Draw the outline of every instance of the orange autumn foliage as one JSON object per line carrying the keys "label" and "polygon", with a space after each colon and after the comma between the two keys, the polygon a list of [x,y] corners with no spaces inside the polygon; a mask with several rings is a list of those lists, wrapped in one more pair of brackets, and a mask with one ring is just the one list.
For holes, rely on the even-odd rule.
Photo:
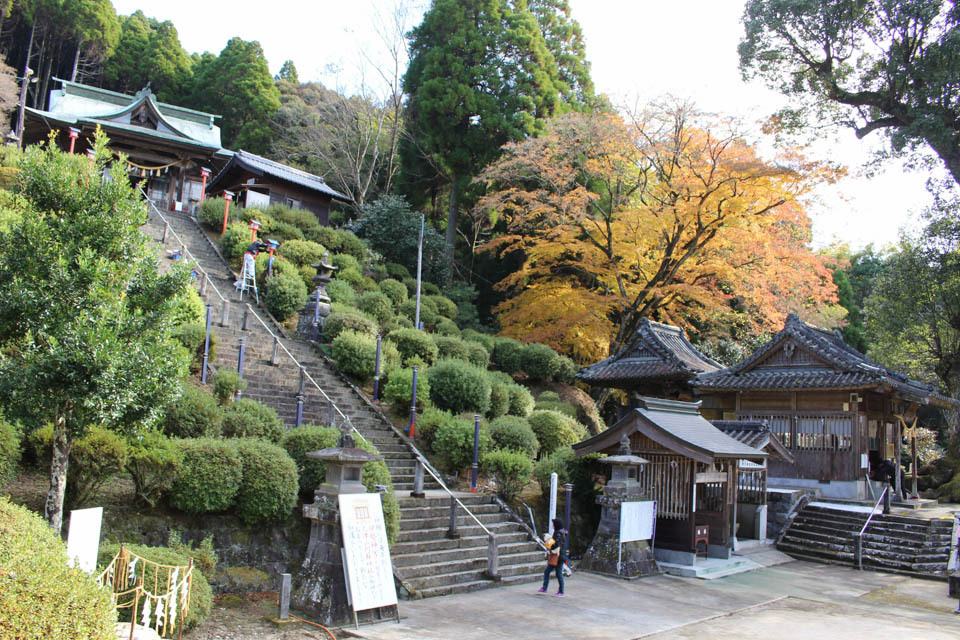
{"label": "orange autumn foliage", "polygon": [[799,199],[817,182],[834,178],[829,167],[807,162],[797,153],[769,162],[762,159],[729,122],[701,115],[686,106],[647,109],[627,122],[614,114],[569,114],[552,119],[540,137],[506,145],[502,157],[480,175],[488,190],[477,206],[480,214],[502,220],[507,232],[482,247],[501,256],[521,252],[523,266],[496,285],[509,297],[496,308],[503,334],[548,344],[586,364],[623,348],[644,317],[672,323],[692,331],[722,334],[726,316],[747,317],[750,330],[770,331],[780,326],[787,312],[795,311],[822,321],[840,318],[830,271],[809,248],[810,224]]}

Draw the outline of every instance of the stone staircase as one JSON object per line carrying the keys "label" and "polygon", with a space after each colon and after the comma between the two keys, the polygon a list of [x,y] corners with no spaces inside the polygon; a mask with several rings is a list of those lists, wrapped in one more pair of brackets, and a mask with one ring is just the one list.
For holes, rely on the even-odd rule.
{"label": "stone staircase", "polygon": [[[324,392],[320,392],[308,379],[303,382],[302,424],[341,424],[344,416],[385,458],[401,508],[400,537],[391,550],[396,573],[413,597],[423,597],[474,590],[498,584],[482,576],[487,564],[487,536],[468,514],[458,508],[461,538],[448,538],[450,498],[427,472],[424,480],[425,498],[406,497],[413,488],[416,456],[410,444],[376,408],[320,354],[314,345],[297,337],[281,337],[282,344]],[[234,287],[235,275],[193,218],[181,214],[163,212],[165,219],[229,304],[228,323],[221,325],[223,302],[209,284],[202,298],[212,305],[212,327],[218,338],[214,368],[237,369],[240,339],[245,340],[243,378],[249,383],[242,395],[273,407],[288,426],[296,425],[297,395],[301,387],[301,370],[281,348],[273,365],[275,337],[250,313],[243,328],[243,310],[249,303],[276,336],[281,334],[265,311],[245,296],[242,304]],[[501,507],[493,496],[467,495],[459,498],[497,538],[502,583],[536,580],[543,568],[543,555],[525,528],[511,519],[516,516]],[[165,223],[152,211],[144,232],[159,244],[163,239]],[[173,233],[168,233],[165,252],[182,248]],[[168,269],[175,263],[163,255],[160,269]]]}
{"label": "stone staircase", "polygon": [[[871,520],[863,536],[863,567],[872,569],[917,575],[945,577],[950,556],[953,519],[926,519],[877,513]],[[794,557],[838,564],[856,565],[855,538],[867,520],[869,509],[855,510],[845,506],[831,506],[825,503],[813,502],[803,507],[795,516],[778,543],[777,548]]]}

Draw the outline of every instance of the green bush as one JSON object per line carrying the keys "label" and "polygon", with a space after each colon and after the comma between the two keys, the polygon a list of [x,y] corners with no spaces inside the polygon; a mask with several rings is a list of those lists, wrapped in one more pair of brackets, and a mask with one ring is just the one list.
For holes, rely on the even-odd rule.
{"label": "green bush", "polygon": [[[437,296],[441,295],[441,291],[439,287],[435,283],[424,280],[421,284],[422,286],[422,293],[427,296]],[[435,302],[434,307],[436,308]]]}
{"label": "green bush", "polygon": [[332,311],[325,321],[323,327],[323,337],[326,342],[333,342],[343,331],[350,331],[375,337],[377,333],[377,324],[371,319],[357,311],[353,312],[339,311]]}
{"label": "green bush", "polygon": [[[432,407],[428,407],[417,418],[415,433],[416,437],[422,440],[425,444],[426,449],[431,450],[434,438],[439,427],[443,424],[455,420],[454,416],[449,412]],[[409,407],[409,398],[407,405]]]}
{"label": "green bush", "polygon": [[259,232],[260,236],[264,238],[270,238],[282,243],[294,240],[305,240],[305,234],[300,228],[293,224],[277,220],[264,223]]}
{"label": "green bush", "polygon": [[360,295],[357,301],[357,307],[362,311],[374,317],[381,326],[394,317],[393,305],[388,296],[378,291],[367,291]]}
{"label": "green bush", "polygon": [[492,352],[492,359],[497,368],[504,372],[512,374],[518,372],[522,369],[523,363],[522,359],[524,344],[511,338],[497,338],[494,344],[494,348]]}
{"label": "green bush", "polygon": [[378,284],[389,277],[385,266],[381,264],[376,264],[372,266],[372,277]]}
{"label": "green bush", "polygon": [[406,365],[411,358],[418,358],[428,365],[433,364],[437,359],[439,351],[434,339],[429,334],[417,329],[399,329],[389,333],[385,339],[395,345],[400,354],[402,362]]}
{"label": "green bush", "polygon": [[347,231],[339,229],[335,231],[338,236],[340,241],[339,250],[342,253],[351,255],[359,260],[363,260],[367,253],[367,248],[364,242],[352,233]]}
{"label": "green bush", "polygon": [[69,508],[74,508],[85,504],[104,484],[122,471],[127,463],[129,455],[128,446],[124,438],[112,431],[99,426],[91,426],[87,432],[73,443],[70,451],[68,468]]}
{"label": "green bush", "polygon": [[386,265],[386,269],[389,277],[402,282],[404,279],[412,277],[407,268],[401,264],[393,262],[388,262]]}
{"label": "green bush", "polygon": [[213,377],[213,394],[221,405],[226,405],[232,402],[238,391],[241,392],[247,388],[248,383],[235,371],[231,369],[219,369]]}
{"label": "green bush", "polygon": [[352,255],[345,253],[336,253],[331,258],[331,264],[336,267],[339,273],[349,270],[356,271],[362,275],[363,269],[358,258]]}
{"label": "green bush", "polygon": [[560,397],[558,393],[554,391],[542,391],[537,397],[537,402],[560,402]]}
{"label": "green bush", "polygon": [[231,262],[238,260],[242,257],[246,249],[251,243],[250,239],[251,232],[247,225],[242,223],[231,223],[220,238],[220,250],[225,259]]}
{"label": "green bush", "polygon": [[316,284],[314,278],[317,274],[317,270],[308,265],[299,266],[298,274],[309,292],[316,288]]}
{"label": "green bush", "polygon": [[[383,390],[383,398],[393,405],[395,412],[401,415],[408,414],[412,399],[412,368],[400,368],[392,371]],[[417,379],[417,408],[424,408],[430,405],[430,389],[428,369],[419,367]]]}
{"label": "green bush", "polygon": [[506,449],[523,452],[527,457],[532,459],[536,457],[541,447],[532,428],[525,419],[514,416],[502,416],[490,422],[490,434],[494,446],[499,449]]}
{"label": "green bush", "polygon": [[71,567],[68,561],[65,544],[41,517],[24,507],[12,504],[6,497],[0,497],[0,610],[0,637],[12,639],[31,639],[82,638],[86,640],[113,640],[116,636],[116,613],[108,590],[100,588],[93,578],[82,571]]}
{"label": "green bush", "polygon": [[452,301],[457,307],[457,311],[456,320],[458,325],[463,328],[471,327],[475,328],[480,326],[479,313],[475,302],[478,298],[479,294],[475,286],[464,283],[455,283],[446,287],[443,294]]}
{"label": "green bush", "polygon": [[[192,576],[190,597],[187,612],[184,618],[184,630],[192,629],[201,624],[209,615],[212,608],[213,599],[212,590],[200,567],[195,565]],[[170,566],[184,566],[189,564],[191,555],[166,547],[154,547],[143,545],[125,543],[123,549],[158,564]],[[142,578],[144,585],[151,585],[156,581],[164,585],[167,578],[167,570],[158,570],[156,565],[147,564],[141,567],[139,562],[136,568],[138,578]],[[120,544],[106,544],[101,546],[98,555],[98,570],[103,570],[106,566],[119,551]],[[117,610],[121,620],[129,621],[132,607],[128,606]],[[167,637],[177,637],[177,625],[175,625]],[[120,597],[119,604],[127,604],[130,600]],[[115,614],[113,620],[117,619]]]}
{"label": "green bush", "polygon": [[234,441],[200,438],[179,440],[176,444],[182,455],[182,462],[169,493],[169,501],[172,507],[187,513],[196,515],[211,512],[227,511],[233,504],[241,483],[243,472],[242,461]]}
{"label": "green bush", "polygon": [[204,323],[205,319],[205,305],[197,290],[192,285],[184,288],[174,299],[173,303],[174,307],[171,311],[170,318],[174,324],[179,325],[194,323]]}
{"label": "green bush", "polygon": [[[475,424],[471,421],[460,417],[452,420],[442,422],[437,428],[432,440],[431,449],[435,455],[442,470],[448,473],[458,474],[471,467],[473,457]],[[490,437],[486,425],[482,422],[479,434],[479,454],[481,459],[489,447]]]}
{"label": "green bush", "polygon": [[465,342],[467,349],[467,361],[482,369],[488,369],[490,358],[489,353],[481,344],[474,342]]}
{"label": "green bush", "polygon": [[456,319],[458,311],[456,304],[448,298],[442,295],[433,294],[426,297],[435,307],[439,315],[452,320]]}
{"label": "green bush", "polygon": [[277,253],[287,260],[298,266],[311,265],[319,262],[327,252],[326,248],[318,243],[307,240],[288,240],[279,246]]}
{"label": "green bush", "polygon": [[331,302],[347,304],[354,307],[356,300],[356,293],[349,283],[342,280],[334,280],[325,286],[325,290]]}
{"label": "green bush", "polygon": [[[197,211],[197,216],[200,222],[209,229],[218,232],[222,229],[226,201],[222,198],[214,198],[210,199],[205,199]],[[229,219],[233,221],[237,220],[237,210],[236,203],[231,202]]]}
{"label": "green bush", "polygon": [[[376,350],[376,338],[368,334],[347,330],[340,333],[332,342],[333,357],[341,371],[359,382],[364,383],[372,379],[375,374]],[[388,372],[399,366],[400,357],[394,345],[384,341],[381,346],[381,372]]]}
{"label": "green bush", "polygon": [[[437,312],[435,306],[429,302],[427,298],[421,296],[420,320],[425,327],[433,327],[440,317]],[[412,320],[416,318],[416,301],[415,297],[411,297],[399,307],[398,311]]]}
{"label": "green bush", "polygon": [[533,473],[533,464],[530,458],[522,452],[508,449],[496,449],[486,453],[482,458],[482,467],[485,473],[492,477],[496,484],[496,492],[504,501],[509,501],[516,497],[530,481]]}
{"label": "green bush", "polygon": [[432,337],[438,349],[438,358],[453,358],[469,362],[470,353],[468,348],[468,344],[459,338],[442,335],[436,335]]}
{"label": "green bush", "polygon": [[221,432],[223,413],[213,396],[200,388],[185,382],[182,395],[167,409],[163,425],[163,431],[168,435],[182,438],[217,437]]}
{"label": "green bush", "polygon": [[553,379],[558,382],[565,384],[574,384],[576,373],[580,370],[577,365],[570,357],[560,355],[559,358],[559,365]]}
{"label": "green bush", "polygon": [[454,321],[444,317],[439,317],[435,325],[435,332],[441,335],[446,336],[459,338],[461,334],[460,330]]}
{"label": "green bush", "polygon": [[523,347],[521,358],[522,368],[529,378],[536,381],[543,381],[552,380],[559,370],[561,363],[558,354],[549,346],[537,343],[529,343]]}
{"label": "green bush", "polygon": [[324,480],[327,467],[323,461],[306,457],[306,453],[335,446],[340,433],[336,427],[312,425],[305,425],[300,427],[287,430],[281,439],[280,446],[284,448],[295,463],[299,475],[298,484],[301,492],[312,494]]}
{"label": "green bush", "polygon": [[534,409],[535,403],[532,394],[524,386],[514,383],[508,386],[510,397],[510,407],[508,413],[515,416],[524,417],[529,416]]}
{"label": "green bush", "polygon": [[473,329],[468,328],[462,331],[461,335],[464,340],[481,344],[488,353],[492,353],[495,346],[496,338],[488,334],[481,333]]}
{"label": "green bush", "polygon": [[248,524],[283,520],[289,516],[297,502],[298,490],[298,474],[296,465],[286,451],[280,447],[257,439],[242,439],[237,442],[237,449],[242,460],[242,480],[236,496],[236,510],[239,517]]}
{"label": "green bush", "polygon": [[5,420],[0,413],[0,489],[17,476],[21,453],[20,446],[21,436],[19,428],[14,424]]}
{"label": "green bush", "polygon": [[[191,373],[196,374],[200,373],[203,361],[203,353],[206,334],[206,328],[205,323],[192,323],[181,325],[174,330],[173,337],[184,346],[192,356],[190,367]],[[211,328],[208,358],[208,362],[212,362],[216,355],[216,346],[218,342],[216,334]]]}
{"label": "green bush", "polygon": [[322,226],[310,229],[306,234],[307,239],[320,244],[327,248],[331,252],[340,252],[342,242],[341,237],[337,232],[337,230],[330,227]]}
{"label": "green bush", "polygon": [[491,387],[484,370],[463,361],[449,359],[440,361],[430,369],[431,391],[430,399],[439,408],[448,410],[455,414],[466,413],[484,414],[489,408],[490,404]]}
{"label": "green bush", "polygon": [[233,438],[258,438],[274,443],[279,442],[285,430],[285,425],[273,408],[255,400],[247,398],[241,398],[231,404],[224,414],[222,426],[222,433],[224,437]]}
{"label": "green bush", "polygon": [[296,207],[292,207],[277,203],[267,207],[265,214],[267,217],[293,225],[305,232],[312,231],[321,227],[320,223],[316,215],[311,211]]}
{"label": "green bush", "polygon": [[417,282],[415,278],[408,276],[401,279],[402,284],[407,288],[408,294],[408,298],[415,298],[416,294],[417,286]]}
{"label": "green bush", "polygon": [[383,293],[389,297],[394,307],[397,308],[407,301],[408,297],[407,289],[402,283],[397,280],[391,279],[385,279],[378,283],[378,289]]}
{"label": "green bush", "polygon": [[575,420],[556,411],[548,410],[535,410],[530,415],[528,420],[541,445],[541,452],[548,454],[561,447],[579,442],[588,436],[586,428]]}
{"label": "green bush", "polygon": [[547,495],[550,489],[550,476],[553,472],[558,474],[558,485],[561,486],[571,481],[576,455],[571,446],[560,446],[536,463],[533,474],[534,478],[540,486],[542,494]]}
{"label": "green bush", "polygon": [[[396,540],[399,534],[400,509],[396,498],[389,469],[383,460],[379,460],[364,463],[361,480],[368,492],[380,492],[388,542],[391,546]],[[378,450],[371,443],[358,438],[356,442],[356,446],[373,454],[380,455]],[[377,485],[387,488],[384,493],[377,489]]]}
{"label": "green bush", "polygon": [[535,407],[536,410],[550,410],[559,412],[573,419],[577,419],[577,409],[574,405],[558,400],[544,400],[543,396],[547,394],[541,394],[541,397],[537,399]]}
{"label": "green bush", "polygon": [[308,294],[307,287],[300,275],[289,275],[281,273],[276,273],[266,280],[264,296],[264,302],[267,309],[278,321],[282,322],[294,315],[306,305]]}
{"label": "green bush", "polygon": [[491,387],[490,404],[485,416],[491,419],[506,415],[509,411],[510,405],[510,384],[504,382],[496,377],[487,375]]}
{"label": "green bush", "polygon": [[162,497],[170,488],[182,461],[182,453],[172,440],[159,431],[147,430],[128,440],[128,457],[125,469],[133,480],[135,491],[135,500],[151,508],[156,507]]}

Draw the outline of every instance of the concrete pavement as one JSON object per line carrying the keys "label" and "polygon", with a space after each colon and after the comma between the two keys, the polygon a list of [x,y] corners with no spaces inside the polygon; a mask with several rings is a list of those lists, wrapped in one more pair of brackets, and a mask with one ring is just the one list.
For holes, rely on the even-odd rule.
{"label": "concrete pavement", "polygon": [[960,637],[960,617],[952,614],[958,603],[946,596],[947,584],[829,565],[796,561],[710,581],[664,576],[626,581],[579,572],[567,579],[566,599],[536,594],[537,586],[528,584],[444,597],[400,603],[401,623],[384,623],[362,628],[353,635],[368,640],[411,640],[415,639],[480,640],[516,638],[624,639],[645,638],[774,637],[785,640],[815,637],[872,638],[887,636],[933,640]]}

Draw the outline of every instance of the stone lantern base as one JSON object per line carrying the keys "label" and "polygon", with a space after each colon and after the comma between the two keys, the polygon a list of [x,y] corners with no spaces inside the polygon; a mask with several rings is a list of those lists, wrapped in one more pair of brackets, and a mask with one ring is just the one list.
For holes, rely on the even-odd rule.
{"label": "stone lantern base", "polygon": [[[597,532],[579,565],[579,570],[629,579],[659,574],[660,570],[648,541],[635,541],[624,543],[620,548],[619,541],[620,502],[642,501],[647,499],[638,495],[631,495],[626,491],[607,488],[603,496],[598,497],[597,502],[602,505],[601,519]],[[618,569],[618,557],[621,562]]]}

